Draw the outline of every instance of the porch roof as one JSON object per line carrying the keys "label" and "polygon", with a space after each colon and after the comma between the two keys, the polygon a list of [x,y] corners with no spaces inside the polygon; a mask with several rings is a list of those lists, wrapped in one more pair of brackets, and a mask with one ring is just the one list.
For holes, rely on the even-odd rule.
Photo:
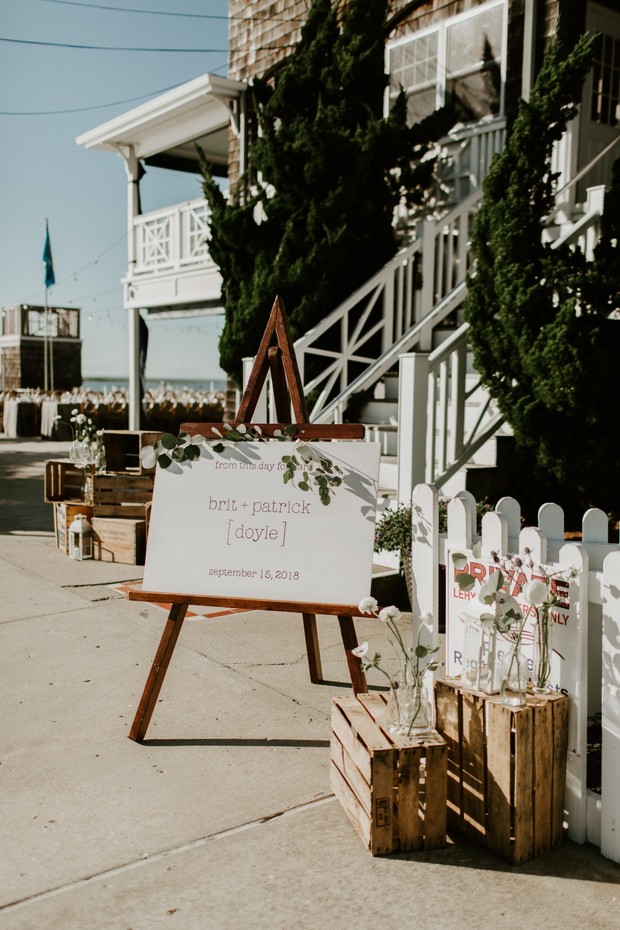
{"label": "porch roof", "polygon": [[77,137],[76,142],[84,147],[110,151],[127,155],[132,151],[137,158],[151,164],[183,170],[196,171],[197,157],[193,143],[198,143],[204,151],[207,159],[215,165],[225,167],[228,160],[228,128],[231,118],[235,124],[239,98],[246,87],[244,83],[208,73],[175,88]]}

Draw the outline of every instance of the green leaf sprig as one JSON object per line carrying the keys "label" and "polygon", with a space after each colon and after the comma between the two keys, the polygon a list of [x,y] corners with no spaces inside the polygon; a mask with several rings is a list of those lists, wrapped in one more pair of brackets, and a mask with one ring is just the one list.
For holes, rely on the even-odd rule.
{"label": "green leaf sprig", "polygon": [[[318,493],[321,503],[326,506],[330,504],[335,489],[342,484],[342,469],[328,458],[322,455],[308,445],[300,444],[297,450],[297,454],[282,456],[282,461],[286,467],[283,476],[284,483],[291,483],[302,491],[312,491],[314,486]],[[297,477],[301,469],[301,478]]]}
{"label": "green leaf sprig", "polygon": [[200,450],[199,446],[204,440],[204,436],[192,436],[181,431],[177,437],[170,433],[165,433],[152,445],[143,447],[140,453],[141,464],[148,469],[157,463],[163,468],[168,468],[174,462],[182,463],[188,461],[194,461],[200,457]]}

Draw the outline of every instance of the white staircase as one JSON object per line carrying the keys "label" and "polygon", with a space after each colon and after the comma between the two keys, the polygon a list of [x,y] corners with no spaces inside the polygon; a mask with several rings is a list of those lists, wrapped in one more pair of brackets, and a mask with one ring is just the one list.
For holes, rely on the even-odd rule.
{"label": "white staircase", "polygon": [[[510,443],[510,432],[473,369],[468,344],[468,325],[462,321],[462,306],[466,292],[466,275],[471,263],[470,230],[481,196],[479,183],[493,152],[489,151],[476,179],[476,189],[439,219],[418,222],[412,242],[344,302],[294,344],[306,395],[310,400],[310,420],[321,423],[351,421],[367,423],[367,440],[381,442],[383,457],[380,488],[385,495],[407,502],[416,483],[432,483],[447,497],[466,487],[484,498],[484,482]],[[571,220],[551,217],[544,237],[556,247],[563,243],[581,247],[589,258],[598,239],[604,189],[591,188],[584,209]],[[503,135],[489,136],[493,146],[502,146]],[[583,178],[596,159],[577,176]],[[560,192],[564,197],[573,180]]]}
{"label": "white staircase", "polygon": [[[484,497],[480,482],[484,471],[497,465],[497,438],[504,443],[510,432],[472,367],[468,345],[468,325],[459,321],[465,294],[465,277],[469,264],[469,232],[472,216],[480,199],[479,193],[470,196],[439,221],[424,221],[416,239],[358,291],[295,344],[306,395],[314,396],[310,417],[313,422],[342,422],[346,418],[367,424],[367,438],[382,444],[381,491],[406,501],[416,483],[430,482],[448,497],[465,487]],[[564,242],[581,245],[589,253],[597,240],[603,193],[598,188],[589,199],[583,216],[552,243],[556,247]],[[415,287],[418,269],[424,269],[421,287]],[[349,406],[355,415],[346,417]]]}

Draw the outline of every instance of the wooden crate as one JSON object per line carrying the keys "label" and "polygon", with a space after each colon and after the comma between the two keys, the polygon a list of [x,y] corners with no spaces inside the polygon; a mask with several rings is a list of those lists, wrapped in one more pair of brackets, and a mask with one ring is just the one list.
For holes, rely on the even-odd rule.
{"label": "wooden crate", "polygon": [[95,517],[119,517],[145,519],[145,508],[152,498],[154,482],[154,475],[140,475],[122,474],[106,475],[94,475],[92,479],[92,499]]}
{"label": "wooden crate", "polygon": [[521,863],[562,844],[568,734],[568,698],[562,694],[536,695],[528,693],[527,706],[512,708],[502,705],[499,695],[489,695],[461,688],[457,680],[440,680],[436,684],[437,728],[448,744],[448,828],[457,830],[513,864]]}
{"label": "wooden crate", "polygon": [[436,732],[425,738],[410,738],[391,735],[381,727],[386,701],[382,693],[335,698],[332,702],[332,722],[330,780],[332,788],[368,849],[374,855],[421,848],[437,848],[446,844],[446,797],[447,747],[445,741]]}
{"label": "wooden crate", "polygon": [[160,431],[103,430],[103,438],[106,460],[106,473],[111,474],[153,474],[156,467],[144,468],[141,463],[140,456],[141,451],[145,446],[154,444],[164,433]]}
{"label": "wooden crate", "polygon": [[82,501],[89,503],[90,486],[84,468],[79,468],[69,460],[47,460],[44,464],[44,502],[69,501]]}
{"label": "wooden crate", "polygon": [[94,516],[92,521],[93,531],[93,557],[97,560],[127,564],[144,565],[146,542],[145,523],[144,519],[111,518]]}
{"label": "wooden crate", "polygon": [[55,535],[57,548],[62,551],[67,556],[69,552],[68,539],[68,529],[77,514],[85,514],[91,522],[93,515],[93,507],[80,501],[61,501],[53,503],[54,509]]}

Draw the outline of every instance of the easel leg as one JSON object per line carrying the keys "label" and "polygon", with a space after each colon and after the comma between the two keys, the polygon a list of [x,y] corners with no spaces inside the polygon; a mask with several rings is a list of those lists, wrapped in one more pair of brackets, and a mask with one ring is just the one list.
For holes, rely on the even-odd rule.
{"label": "easel leg", "polygon": [[155,657],[129,734],[129,738],[138,742],[143,740],[156,704],[188,607],[187,603],[172,605],[166,625]]}
{"label": "easel leg", "polygon": [[352,650],[357,647],[358,642],[352,617],[348,616],[339,615],[338,618],[353,690],[354,694],[363,693],[367,692],[367,686],[366,677],[360,660],[357,656],[353,655]]}
{"label": "easel leg", "polygon": [[323,681],[317,625],[315,614],[307,613],[303,613],[304,632],[310,679],[312,683],[319,683]]}

